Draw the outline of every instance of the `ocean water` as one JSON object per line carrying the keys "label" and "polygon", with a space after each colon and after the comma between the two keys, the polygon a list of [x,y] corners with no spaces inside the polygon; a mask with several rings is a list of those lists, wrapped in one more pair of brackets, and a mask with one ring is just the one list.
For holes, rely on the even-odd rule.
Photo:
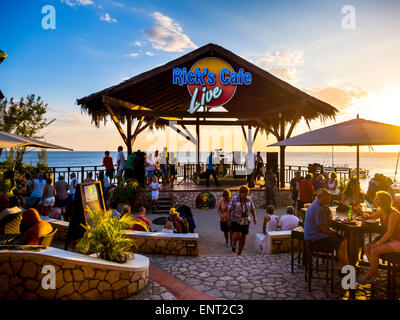
{"label": "ocean water", "polygon": [[[99,151],[48,151],[48,166],[53,167],[84,166],[100,166],[105,152]],[[364,152],[360,153],[360,167],[370,170],[370,178],[374,173],[378,172],[390,177],[394,178],[398,156],[398,153],[380,152]],[[286,165],[299,166],[307,166],[312,163],[319,163],[325,166],[332,166],[332,154],[324,152],[286,152]],[[356,153],[340,152],[334,153],[333,163],[336,167],[346,165],[352,168],[356,168]],[[179,162],[196,162],[196,156],[195,152],[174,152]],[[38,160],[37,151],[32,151],[25,154],[24,158],[24,162],[35,165]],[[205,162],[210,152],[200,152],[200,161]],[[229,163],[232,159],[232,152],[227,152],[223,154]],[[116,163],[117,152],[110,152],[110,154]],[[361,182],[363,189],[367,186],[368,178]],[[5,152],[3,151],[0,161],[4,161],[5,157]],[[261,152],[264,162],[266,158],[266,152]],[[244,161],[245,153],[241,154],[242,161]],[[400,171],[397,176],[400,177]]]}

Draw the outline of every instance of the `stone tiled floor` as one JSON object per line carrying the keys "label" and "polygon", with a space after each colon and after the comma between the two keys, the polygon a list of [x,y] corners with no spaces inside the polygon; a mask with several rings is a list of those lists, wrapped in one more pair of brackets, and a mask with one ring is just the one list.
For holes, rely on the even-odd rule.
{"label": "stone tiled floor", "polygon": [[[313,280],[312,287],[312,292],[308,292],[307,284],[304,279],[304,269],[295,267],[295,273],[290,273],[290,253],[269,255],[245,254],[241,256],[231,255],[206,256],[194,257],[155,255],[146,255],[152,263],[189,285],[217,299],[226,300],[242,299],[261,300],[330,300],[347,299],[347,293],[340,287],[340,278],[336,278],[335,292],[331,293],[330,288],[324,280]],[[177,300],[175,296],[164,287],[150,279],[148,287],[133,296],[128,300]],[[363,287],[357,286],[357,299],[364,300],[370,298],[370,284]],[[385,299],[385,293],[382,289],[386,286],[383,279],[377,287],[375,299]],[[61,247],[61,243],[53,242],[53,246]],[[384,271],[380,271],[383,276]]]}
{"label": "stone tiled floor", "polygon": [[248,254],[240,256],[218,256],[184,257],[153,255],[149,255],[150,261],[184,282],[209,295],[218,299],[252,299],[256,300],[293,299],[341,299],[343,292],[338,287],[332,295],[325,281],[314,280],[312,293],[308,292],[307,285],[304,279],[304,271],[298,271],[290,274],[290,254],[282,254],[265,256]]}
{"label": "stone tiled floor", "polygon": [[177,298],[165,288],[161,286],[157,283],[150,279],[147,287],[138,293],[131,297],[126,300],[177,300]]}

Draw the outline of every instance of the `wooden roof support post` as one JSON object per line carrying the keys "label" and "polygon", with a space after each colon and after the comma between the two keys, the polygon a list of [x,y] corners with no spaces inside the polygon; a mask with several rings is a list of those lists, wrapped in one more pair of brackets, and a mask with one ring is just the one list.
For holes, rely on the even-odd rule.
{"label": "wooden roof support post", "polygon": [[199,120],[197,117],[196,130],[196,136],[197,140],[196,149],[196,173],[197,177],[199,177],[200,171],[200,127]]}
{"label": "wooden roof support post", "polygon": [[[280,146],[280,171],[279,175],[280,181],[280,188],[284,188],[285,186],[285,146]],[[285,125],[284,120],[281,113],[279,113],[280,127],[280,137],[279,141],[281,141],[285,139]]]}
{"label": "wooden roof support post", "polygon": [[132,120],[133,122],[132,116],[128,116],[127,119],[127,151],[128,155],[132,153],[132,139],[133,141],[132,134]]}
{"label": "wooden roof support post", "polygon": [[127,138],[124,131],[123,130],[118,119],[112,109],[109,105],[105,103],[106,104],[104,104],[112,119],[125,144],[128,146],[127,142]]}

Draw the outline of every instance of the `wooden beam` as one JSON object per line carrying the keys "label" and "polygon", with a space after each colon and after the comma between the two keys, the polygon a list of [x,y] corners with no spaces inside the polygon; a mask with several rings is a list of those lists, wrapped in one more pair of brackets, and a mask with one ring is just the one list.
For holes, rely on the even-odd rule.
{"label": "wooden beam", "polygon": [[132,148],[138,134],[138,130],[139,130],[144,120],[144,116],[143,118],[142,116],[138,123],[132,136],[131,145]]}
{"label": "wooden beam", "polygon": [[259,131],[260,127],[257,126],[254,134],[253,138],[254,142]]}
{"label": "wooden beam", "polygon": [[185,131],[185,132],[191,139],[196,140],[190,132],[186,127],[186,126],[182,124],[181,126]]}
{"label": "wooden beam", "polygon": [[112,109],[108,104],[104,104],[107,110],[110,114],[111,118],[112,119],[124,142],[128,147],[127,141],[127,138],[123,130],[123,129],[120,124],[118,119],[115,115]]}
{"label": "wooden beam", "polygon": [[156,122],[159,118],[160,117],[157,117],[151,120],[148,120],[145,125],[141,128],[137,130],[136,135],[136,136],[146,129],[147,128],[152,124]]}
{"label": "wooden beam", "polygon": [[245,130],[244,125],[241,125],[242,131],[246,141],[247,143],[247,136]]}
{"label": "wooden beam", "polygon": [[196,145],[197,142],[196,139],[195,140],[193,136],[191,136],[187,135],[173,124],[171,123],[169,123],[168,126],[173,130],[191,142]]}
{"label": "wooden beam", "polygon": [[[255,120],[254,122],[248,121],[244,121],[236,120],[238,121],[231,120],[233,121],[228,121],[222,120],[224,121],[217,121],[207,120],[203,122],[200,122],[200,125],[205,126],[233,126],[250,125],[256,127],[257,127],[257,124]],[[182,125],[182,124],[187,125],[196,125],[196,121],[192,120],[176,120],[177,124]]]}
{"label": "wooden beam", "polygon": [[131,110],[146,110],[150,111],[150,109],[145,107],[130,103],[122,100],[107,96],[102,96],[102,100],[104,104],[106,104],[110,106],[125,108]]}

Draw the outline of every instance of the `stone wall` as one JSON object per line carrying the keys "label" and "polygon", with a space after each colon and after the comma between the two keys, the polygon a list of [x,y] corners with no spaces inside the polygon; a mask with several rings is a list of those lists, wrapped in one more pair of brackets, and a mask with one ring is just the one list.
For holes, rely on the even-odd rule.
{"label": "stone wall", "polygon": [[[197,233],[193,234],[168,234],[156,232],[139,232],[134,231],[126,233],[126,236],[135,239],[138,248],[133,251],[140,253],[151,253],[162,254],[177,255],[198,256],[199,254],[198,242],[199,238]],[[67,222],[54,219],[47,219],[46,221],[50,223],[53,227],[57,229],[56,238],[57,240],[65,242],[69,223]]]}
{"label": "stone wall", "polygon": [[171,255],[198,256],[199,254],[198,233],[188,234],[169,234],[157,232],[141,232],[133,231],[127,233],[126,236],[135,240],[138,248],[134,251],[141,253],[149,253]]}
{"label": "stone wall", "polygon": [[[18,299],[29,300],[47,299],[66,300],[109,300],[124,299],[133,295],[147,286],[149,278],[149,259],[140,255],[135,255],[134,260],[124,264],[119,264],[74,253],[54,248],[48,248],[41,251],[0,251],[0,299],[14,300]],[[43,267],[47,265],[53,266],[55,270],[55,289],[43,289],[42,280],[48,273],[42,273]]]}
{"label": "stone wall", "polygon": [[[160,192],[160,196],[164,195],[170,196],[172,201],[172,206],[181,205],[186,205],[192,208],[196,208],[196,197],[203,191],[196,190],[198,191],[184,191],[164,192]],[[285,207],[292,204],[291,197],[291,192],[288,190],[280,190],[275,192],[276,207]],[[255,204],[256,208],[266,208],[266,199],[265,190],[250,190],[250,196]],[[218,191],[210,189],[208,192],[212,193],[217,201],[222,198],[222,191]],[[239,192],[236,190],[231,190],[232,196],[237,194]]]}

